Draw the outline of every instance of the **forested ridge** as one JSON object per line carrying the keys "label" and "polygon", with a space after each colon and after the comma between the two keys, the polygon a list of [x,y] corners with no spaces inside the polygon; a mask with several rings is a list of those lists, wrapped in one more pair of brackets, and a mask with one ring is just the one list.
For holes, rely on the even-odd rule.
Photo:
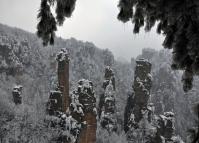
{"label": "forested ridge", "polygon": [[[114,140],[119,143],[125,141],[125,135],[123,131],[124,113],[128,95],[132,93],[132,86],[134,78],[134,69],[136,65],[136,60],[142,58],[148,59],[152,64],[152,86],[150,102],[154,103],[156,115],[171,111],[175,113],[175,120],[176,134],[180,136],[185,142],[188,135],[187,130],[193,126],[194,126],[194,114],[192,114],[192,107],[195,102],[199,101],[198,94],[199,92],[198,87],[199,79],[195,77],[193,89],[187,93],[183,92],[181,80],[182,73],[179,71],[171,71],[171,52],[168,50],[164,50],[158,51],[148,48],[143,49],[142,54],[136,58],[132,58],[130,62],[123,62],[115,60],[114,55],[107,49],[99,49],[92,43],[79,41],[73,38],[65,40],[57,37],[53,46],[43,47],[42,45],[42,41],[38,39],[36,35],[16,28],[13,28],[0,24],[0,56],[1,60],[0,65],[1,72],[0,76],[1,80],[0,85],[0,106],[2,110],[0,112],[0,138],[2,142],[6,138],[13,142],[25,142],[29,141],[36,142],[49,142],[58,134],[58,130],[48,127],[44,122],[46,114],[45,111],[45,106],[48,99],[50,90],[56,87],[57,82],[57,78],[56,74],[57,70],[56,54],[63,48],[67,48],[70,59],[70,91],[72,92],[76,87],[77,81],[82,78],[88,79],[93,82],[98,105],[100,96],[103,92],[102,86],[104,78],[104,70],[106,66],[110,66],[114,70],[116,89],[115,93],[117,122],[118,129],[117,132],[108,137],[101,127],[97,129],[97,143],[110,142]],[[15,85],[23,85],[23,90],[22,95],[23,101],[23,105],[14,105],[12,97],[12,90]]]}

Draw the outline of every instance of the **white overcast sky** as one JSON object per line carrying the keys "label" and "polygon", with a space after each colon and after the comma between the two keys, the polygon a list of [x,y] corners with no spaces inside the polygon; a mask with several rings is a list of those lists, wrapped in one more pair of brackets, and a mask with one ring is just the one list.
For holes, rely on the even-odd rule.
{"label": "white overcast sky", "polygon": [[[151,32],[145,33],[143,29],[139,34],[134,35],[132,31],[133,31],[133,26],[131,22],[124,24],[117,20],[117,15],[119,11],[117,7],[118,0],[77,0],[76,7],[74,12],[71,18],[66,20],[63,27],[58,28],[57,35],[65,39],[73,37],[79,40],[88,41],[93,42],[97,47],[102,48],[107,48],[111,50],[117,58],[123,58],[129,61],[131,57],[135,57],[141,53],[142,48],[150,47],[158,50],[162,48],[163,37],[156,34],[155,27]],[[40,5],[40,0],[0,0],[0,23],[7,24],[7,25],[17,27],[35,33],[36,31],[37,20],[36,16]]]}

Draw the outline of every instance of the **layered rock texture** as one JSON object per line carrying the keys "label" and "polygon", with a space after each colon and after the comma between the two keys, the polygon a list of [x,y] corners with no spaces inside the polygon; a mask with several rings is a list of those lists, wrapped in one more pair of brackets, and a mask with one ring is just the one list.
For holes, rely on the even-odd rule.
{"label": "layered rock texture", "polygon": [[150,112],[147,114],[151,114],[151,112],[148,108],[148,101],[150,97],[150,91],[152,84],[151,73],[150,75],[151,69],[151,64],[147,61],[143,59],[141,59],[136,61],[135,74],[134,79],[133,92],[134,90],[133,94],[129,95],[128,99],[125,113],[125,117],[124,128],[127,133],[128,131],[131,127],[138,128],[138,125],[143,116],[146,112]]}
{"label": "layered rock texture", "polygon": [[62,105],[63,103],[62,107],[62,111],[65,112],[69,106],[70,103],[68,102],[70,101],[69,98],[69,60],[70,62],[68,52],[66,49],[61,49],[61,50],[57,55],[57,59],[56,57],[58,64],[58,85],[60,89],[61,93],[62,91],[63,97],[62,95],[63,100]]}

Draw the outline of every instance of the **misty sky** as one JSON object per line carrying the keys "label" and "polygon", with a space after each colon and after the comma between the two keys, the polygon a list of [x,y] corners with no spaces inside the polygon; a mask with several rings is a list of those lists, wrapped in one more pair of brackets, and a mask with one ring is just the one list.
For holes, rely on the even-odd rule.
{"label": "misty sky", "polygon": [[[111,50],[117,58],[123,58],[129,61],[131,57],[135,57],[141,53],[142,48],[150,47],[158,50],[162,48],[163,37],[157,34],[155,28],[149,33],[145,33],[143,29],[140,34],[133,35],[133,26],[131,22],[124,24],[117,20],[117,16],[119,9],[117,8],[118,0],[77,0],[76,8],[71,18],[66,20],[63,26],[58,28],[57,35],[65,39],[73,37],[79,40],[88,41],[93,42],[97,47],[102,48],[107,48]],[[40,0],[0,0],[0,23],[6,24],[10,26],[18,27],[31,32],[36,32],[37,19],[37,15],[40,4]]]}

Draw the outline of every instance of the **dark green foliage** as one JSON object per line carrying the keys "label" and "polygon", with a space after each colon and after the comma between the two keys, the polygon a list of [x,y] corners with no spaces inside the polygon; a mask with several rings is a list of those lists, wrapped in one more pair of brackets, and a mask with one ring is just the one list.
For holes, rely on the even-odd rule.
{"label": "dark green foliage", "polygon": [[168,49],[173,49],[173,63],[172,68],[177,70],[180,69],[186,71],[183,78],[184,88],[185,91],[191,90],[192,86],[193,75],[198,75],[199,71],[199,46],[198,48],[199,42],[199,19],[198,15],[199,9],[198,11],[199,4],[198,0],[149,0],[151,1],[145,0],[120,0],[119,5],[120,11],[118,15],[118,19],[124,22],[128,22],[131,18],[134,25],[134,33],[139,33],[140,28],[144,26],[146,31],[150,31],[157,21],[158,26],[157,27],[157,33],[165,35],[165,39],[163,43],[163,46]]}
{"label": "dark green foliage", "polygon": [[37,26],[37,31],[38,29],[37,33],[38,37],[42,38],[43,42],[43,45],[47,45],[48,43],[53,44],[54,42],[55,31],[57,30],[56,23],[55,19],[51,12],[50,7],[50,6],[47,1],[48,0],[42,0],[41,5],[41,7],[38,15],[38,19],[40,20]]}
{"label": "dark green foliage", "polygon": [[130,20],[130,19],[133,15],[133,4],[134,6],[133,0],[124,0],[120,1],[120,2],[118,6],[122,9],[120,9],[120,13],[118,15],[118,19],[124,22],[126,22]]}
{"label": "dark green foliage", "polygon": [[[49,44],[50,43],[51,45],[54,44],[55,32],[57,29],[57,24],[60,25],[62,25],[65,19],[65,17],[71,17],[73,11],[75,7],[76,0],[41,0],[41,4],[38,16],[39,22],[37,26],[37,34],[43,41],[43,45],[45,46]],[[51,7],[55,6],[56,4],[56,11],[55,9],[56,17],[52,14],[51,10]]]}
{"label": "dark green foliage", "polygon": [[73,11],[75,7],[75,4],[76,0],[57,0],[56,14],[57,14],[56,18],[59,25],[62,25],[65,19],[65,17],[71,17]]}

